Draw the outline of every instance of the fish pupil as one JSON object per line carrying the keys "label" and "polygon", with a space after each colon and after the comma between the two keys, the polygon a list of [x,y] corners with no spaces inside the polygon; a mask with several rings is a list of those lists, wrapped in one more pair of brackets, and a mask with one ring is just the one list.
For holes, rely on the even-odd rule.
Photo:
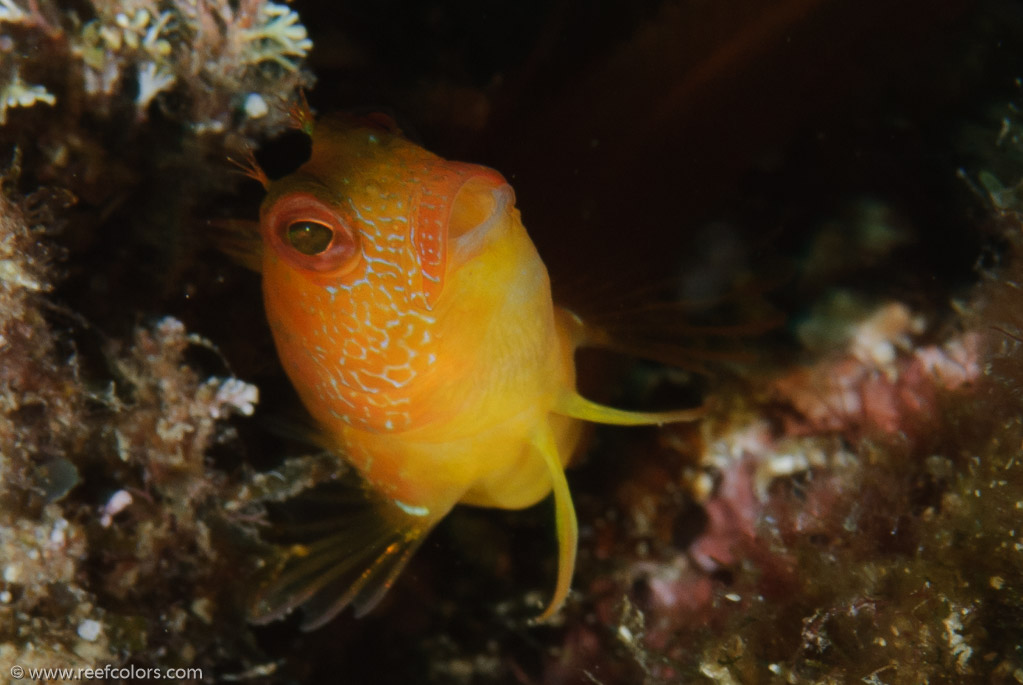
{"label": "fish pupil", "polygon": [[314,221],[297,221],[292,223],[287,227],[286,236],[289,244],[303,254],[312,256],[324,252],[332,241],[334,231],[327,225]]}

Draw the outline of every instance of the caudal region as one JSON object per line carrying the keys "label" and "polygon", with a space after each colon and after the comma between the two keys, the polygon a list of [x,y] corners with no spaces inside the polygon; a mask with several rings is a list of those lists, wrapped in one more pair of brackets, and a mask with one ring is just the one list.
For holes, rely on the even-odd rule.
{"label": "caudal region", "polygon": [[346,502],[350,515],[310,522],[322,534],[289,550],[284,563],[260,590],[250,614],[257,623],[277,619],[302,606],[307,629],[320,626],[350,604],[361,616],[380,600],[429,531],[458,504],[513,509],[529,507],[553,493],[559,553],[556,587],[540,618],[548,618],[561,607],[569,591],[576,558],[577,522],[564,469],[578,446],[583,422],[636,425],[695,420],[700,409],[652,413],[624,411],[591,402],[576,393],[574,354],[578,347],[607,345],[608,336],[552,301],[548,273],[522,223],[512,189],[500,173],[482,166],[445,160],[406,140],[391,120],[337,116],[316,121],[304,110],[296,122],[312,139],[311,157],[297,172],[273,182],[253,168],[268,192],[261,208],[258,244],[246,260],[261,269],[266,314],[283,367],[317,426],[319,442],[362,475],[367,490],[358,505]]}

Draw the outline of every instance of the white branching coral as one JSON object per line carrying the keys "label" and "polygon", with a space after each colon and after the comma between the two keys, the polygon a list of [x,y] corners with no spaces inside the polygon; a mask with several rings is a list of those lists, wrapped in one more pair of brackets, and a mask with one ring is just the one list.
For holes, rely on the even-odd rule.
{"label": "white branching coral", "polygon": [[[161,95],[173,89],[187,95],[191,128],[196,133],[224,131],[238,121],[238,113],[244,114],[243,122],[259,120],[258,128],[274,128],[287,122],[287,112],[248,106],[257,100],[237,96],[241,93],[256,94],[266,103],[274,102],[298,88],[310,86],[308,74],[301,71],[301,63],[313,46],[297,13],[285,5],[263,0],[239,0],[235,2],[197,2],[193,0],[122,0],[90,0],[97,13],[72,39],[72,52],[82,60],[87,94],[94,96],[112,96],[127,81],[136,85],[134,103],[139,119],[145,119],[148,109]],[[0,0],[2,4],[17,0]]]}
{"label": "white branching coral", "polygon": [[251,416],[259,399],[258,387],[235,378],[218,378],[214,377],[207,380],[203,387],[216,389],[214,397],[209,406],[209,415],[215,419],[223,418],[230,415],[232,409],[246,416]]}
{"label": "white branching coral", "polygon": [[251,65],[267,61],[273,61],[290,71],[297,70],[297,65],[291,58],[303,59],[312,47],[312,42],[308,37],[305,27],[300,24],[298,14],[285,5],[268,2],[260,7],[258,15],[260,23],[253,28],[242,31],[241,37],[253,45],[245,54],[244,60]]}
{"label": "white branching coral", "polygon": [[108,18],[102,16],[86,24],[82,31],[78,49],[88,70],[86,83],[89,93],[111,93],[120,80],[125,62],[141,59],[137,68],[138,74],[139,94],[136,101],[140,109],[144,109],[156,94],[170,86],[173,81],[173,72],[168,61],[172,52],[171,43],[164,34],[173,17],[171,12],[162,12],[154,18],[153,14],[145,8],[140,8],[129,14],[121,11]]}
{"label": "white branching coral", "polygon": [[18,23],[27,19],[29,15],[12,0],[0,0],[0,22]]}
{"label": "white branching coral", "polygon": [[142,49],[155,55],[168,56],[171,51],[170,43],[160,36],[172,16],[171,12],[163,12],[153,21],[152,13],[141,7],[130,16],[124,12],[117,13],[112,24],[95,20],[97,33],[104,43],[113,50],[120,50],[123,46],[133,50]]}
{"label": "white branching coral", "polygon": [[56,102],[56,97],[47,91],[44,86],[28,84],[16,72],[10,83],[0,89],[0,125],[6,124],[7,110],[12,108],[25,107],[30,107],[38,103],[43,103],[53,106]]}
{"label": "white branching coral", "polygon": [[167,67],[148,61],[138,67],[138,91],[135,102],[139,110],[145,110],[156,95],[172,86],[177,78]]}

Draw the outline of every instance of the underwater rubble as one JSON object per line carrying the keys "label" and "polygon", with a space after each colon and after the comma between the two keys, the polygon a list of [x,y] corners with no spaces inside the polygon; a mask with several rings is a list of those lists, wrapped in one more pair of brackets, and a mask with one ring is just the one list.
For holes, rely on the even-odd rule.
{"label": "underwater rubble", "polygon": [[[562,10],[497,3],[486,16],[452,2],[426,3],[396,19],[370,3],[277,3],[264,0],[0,0],[0,494],[0,680],[24,668],[23,682],[78,681],[70,676],[31,677],[32,669],[175,668],[181,682],[301,682],[331,677],[355,683],[814,683],[1023,682],[1023,354],[1023,105],[1009,78],[971,91],[969,79],[1006,59],[991,44],[1019,54],[1023,17],[999,0],[931,19],[944,32],[962,15],[963,33],[933,73],[906,56],[884,86],[857,84],[854,95],[931,77],[934,103],[980,96],[926,136],[881,104],[877,133],[850,101],[818,110],[820,125],[736,131],[749,174],[698,162],[711,158],[671,117],[693,123],[700,138],[730,97],[713,91],[704,117],[685,113],[677,94],[701,93],[701,74],[758,73],[757,50],[814,32],[817,3],[782,2],[773,14],[737,0],[706,20],[721,41],[680,57],[668,52],[699,13],[698,3],[648,2],[615,18],[568,3]],[[566,609],[546,625],[530,623],[555,571],[548,504],[522,513],[460,509],[435,532],[377,611],[358,621],[346,614],[314,633],[302,633],[293,619],[258,627],[245,620],[252,583],[275,559],[270,522],[273,506],[338,475],[333,457],[311,449],[262,317],[257,278],[218,252],[209,237],[219,220],[254,217],[260,197],[231,164],[255,150],[284,167],[294,154],[275,149],[301,90],[321,109],[389,103],[411,111],[409,131],[507,171],[561,293],[604,294],[667,261],[672,295],[698,294],[721,307],[652,306],[668,339],[685,328],[692,368],[585,359],[585,389],[641,405],[703,398],[708,416],[697,424],[642,430],[600,430],[570,477],[581,527],[578,571]],[[643,108],[656,115],[633,155],[605,135],[635,111],[605,98],[631,67],[660,60],[681,86]],[[899,182],[932,161],[892,163],[886,154],[893,130],[911,139],[907,149],[952,169],[935,202],[949,215],[943,228],[926,224],[937,212]],[[680,149],[690,150],[708,178],[685,192],[696,218],[666,224],[675,209],[657,193],[687,177],[636,173]],[[583,46],[562,71],[541,69],[560,27],[569,50]],[[661,226],[635,247],[614,241],[625,219]],[[496,16],[537,48],[485,40]],[[812,168],[836,159],[838,132],[850,137],[847,171]],[[576,287],[554,267],[574,257],[590,268]],[[729,339],[701,357],[700,323]],[[797,186],[815,177],[848,182],[821,193]],[[603,254],[629,261],[613,284]],[[582,118],[597,96],[611,114]],[[878,159],[897,167],[865,183]],[[768,90],[794,67],[782,57]],[[756,322],[779,312],[787,319],[772,329]],[[561,194],[536,192],[554,177]],[[562,158],[546,143],[565,137]]]}

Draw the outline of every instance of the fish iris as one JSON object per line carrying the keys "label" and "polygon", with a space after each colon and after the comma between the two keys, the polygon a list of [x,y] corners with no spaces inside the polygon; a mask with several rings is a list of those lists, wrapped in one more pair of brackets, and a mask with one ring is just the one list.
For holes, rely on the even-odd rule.
{"label": "fish iris", "polygon": [[331,228],[321,223],[312,221],[297,221],[289,225],[286,230],[287,241],[290,245],[301,253],[310,256],[319,254],[325,251],[332,241],[334,232]]}

